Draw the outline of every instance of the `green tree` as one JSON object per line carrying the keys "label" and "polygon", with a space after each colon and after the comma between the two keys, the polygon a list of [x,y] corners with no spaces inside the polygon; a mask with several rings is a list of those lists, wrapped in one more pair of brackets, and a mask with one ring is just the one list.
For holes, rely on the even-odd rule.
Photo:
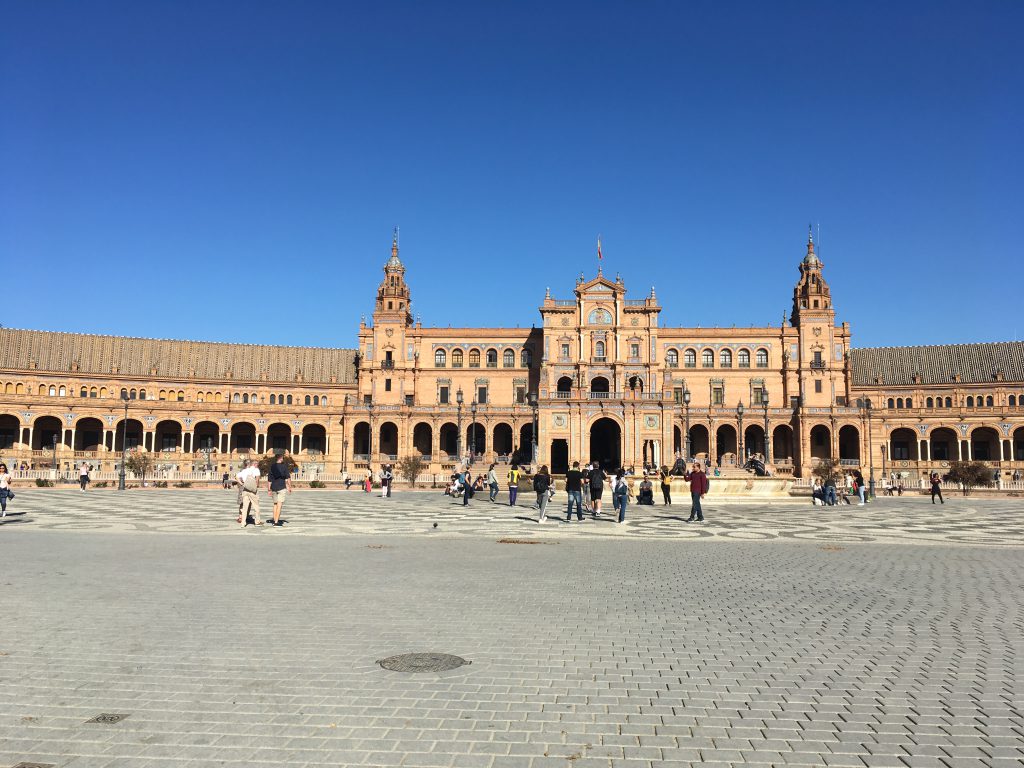
{"label": "green tree", "polygon": [[947,475],[947,479],[960,485],[964,496],[968,496],[972,487],[989,487],[993,485],[993,471],[985,462],[975,461],[953,461],[950,465],[950,469]]}
{"label": "green tree", "polygon": [[398,461],[396,467],[398,473],[409,481],[412,487],[415,487],[416,480],[423,472],[426,466],[421,455],[415,454],[403,458]]}
{"label": "green tree", "polygon": [[144,485],[147,472],[152,472],[155,462],[153,457],[150,453],[134,450],[129,452],[125,461],[125,469],[141,479]]}
{"label": "green tree", "polygon": [[838,486],[840,483],[843,475],[840,469],[840,463],[838,459],[830,458],[822,459],[820,463],[813,467],[812,475],[824,486],[830,478]]}
{"label": "green tree", "polygon": [[[258,465],[261,475],[268,476],[270,468],[277,460],[278,454],[269,454],[264,456],[259,460]],[[293,474],[297,466],[296,462],[287,452],[284,456],[284,464],[290,477]]]}

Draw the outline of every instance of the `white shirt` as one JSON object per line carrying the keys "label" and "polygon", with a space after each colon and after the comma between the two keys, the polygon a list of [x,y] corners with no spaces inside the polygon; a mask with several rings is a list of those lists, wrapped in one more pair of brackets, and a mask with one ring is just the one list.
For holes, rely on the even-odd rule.
{"label": "white shirt", "polygon": [[244,486],[246,482],[250,477],[258,481],[260,474],[259,466],[251,466],[240,471],[236,476],[237,481]]}

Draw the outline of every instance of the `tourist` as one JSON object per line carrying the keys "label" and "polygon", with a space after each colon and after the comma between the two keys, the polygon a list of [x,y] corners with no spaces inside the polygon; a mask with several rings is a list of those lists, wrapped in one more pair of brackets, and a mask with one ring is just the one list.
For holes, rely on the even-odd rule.
{"label": "tourist", "polygon": [[222,487],[225,489],[229,489],[231,486],[230,476],[228,472],[224,472],[222,476]]}
{"label": "tourist", "polygon": [[472,479],[471,470],[467,467],[464,471],[459,474],[461,485],[463,500],[463,506],[468,506],[468,503],[474,494],[474,488]]}
{"label": "tourist", "polygon": [[617,522],[621,524],[625,522],[626,512],[630,492],[629,482],[626,478],[626,473],[621,468],[616,471],[612,489],[613,508],[618,512]]}
{"label": "tourist", "polygon": [[[246,518],[243,515],[243,489],[244,481],[242,474],[250,465],[249,459],[242,459],[239,470],[236,474],[234,480],[229,482],[237,487],[238,523],[243,524]],[[224,487],[229,487],[227,479],[225,480],[226,486]],[[257,477],[260,475],[257,470]]]}
{"label": "tourist", "polygon": [[239,513],[237,522],[244,528],[247,523],[247,519],[251,515],[256,526],[260,526],[264,524],[261,520],[258,495],[258,487],[261,474],[258,465],[245,459],[242,463],[242,468],[236,476],[239,488]]}
{"label": "tourist", "polygon": [[496,473],[496,464],[492,463],[489,468],[487,473],[486,480],[489,490],[489,501],[494,502],[499,492],[499,485]]}
{"label": "tourist", "polygon": [[513,463],[507,475],[507,479],[509,486],[509,506],[516,506],[516,502],[520,477],[520,472],[518,464]]}
{"label": "tourist", "polygon": [[285,456],[282,454],[277,457],[276,462],[272,464],[268,473],[269,487],[269,492],[274,501],[272,525],[279,527],[285,524],[280,519],[281,510],[287,494],[291,492],[292,486],[292,480],[285,464]]}
{"label": "tourist", "polygon": [[934,506],[936,495],[942,505],[944,501],[942,494],[940,475],[936,472],[932,472],[930,477],[931,495],[931,500]]}
{"label": "tourist", "polygon": [[692,468],[692,472],[685,474],[684,479],[690,484],[691,506],[691,510],[690,515],[686,522],[703,522],[704,518],[702,508],[701,501],[709,490],[709,481],[706,474],[699,463],[695,463]]}
{"label": "tourist", "polygon": [[853,485],[855,492],[858,494],[859,500],[858,506],[862,506],[866,504],[866,495],[865,482],[861,471],[858,469],[853,471]]}
{"label": "tourist", "polygon": [[566,473],[565,480],[565,488],[568,498],[567,515],[566,520],[571,522],[573,506],[575,502],[578,522],[583,520],[582,498],[583,474],[579,468],[579,462],[577,461],[572,463],[572,468]]}
{"label": "tourist", "polygon": [[590,476],[591,468],[591,464],[587,463],[581,470],[582,476],[582,481],[581,490],[583,510],[589,513],[591,512]]}
{"label": "tourist", "polygon": [[539,516],[538,523],[544,523],[546,518],[546,508],[549,496],[548,492],[551,486],[551,479],[546,465],[542,465],[533,478],[533,488],[536,493],[539,512]]}
{"label": "tourist", "polygon": [[388,465],[383,464],[379,476],[381,492],[380,498],[385,498],[388,494],[388,488],[390,473]]}
{"label": "tourist", "polygon": [[812,486],[812,503],[817,506],[824,506],[826,501],[825,492],[823,487],[816,478],[815,480],[814,478]]}
{"label": "tourist", "polygon": [[654,505],[653,484],[647,476],[644,477],[640,484],[637,502],[638,504],[647,505]]}
{"label": "tourist", "polygon": [[372,491],[372,470],[368,467],[366,476],[363,484],[364,488],[364,492],[369,493]]}
{"label": "tourist", "polygon": [[6,464],[0,462],[0,517],[6,517],[6,513],[8,500],[14,498],[14,494],[11,489],[12,479]]}
{"label": "tourist", "polygon": [[81,465],[79,474],[81,491],[85,493],[89,480],[89,467],[84,461]]}
{"label": "tourist", "polygon": [[601,503],[604,483],[607,477],[602,467],[599,462],[593,462],[593,468],[589,475],[589,481],[590,493],[593,510],[593,518],[596,519],[600,517],[601,513]]}
{"label": "tourist", "polygon": [[833,506],[837,504],[836,485],[836,481],[834,476],[830,474],[824,482],[824,488],[826,504],[829,506]]}
{"label": "tourist", "polygon": [[663,499],[663,505],[671,505],[671,475],[668,467],[663,465],[660,470],[660,482]]}

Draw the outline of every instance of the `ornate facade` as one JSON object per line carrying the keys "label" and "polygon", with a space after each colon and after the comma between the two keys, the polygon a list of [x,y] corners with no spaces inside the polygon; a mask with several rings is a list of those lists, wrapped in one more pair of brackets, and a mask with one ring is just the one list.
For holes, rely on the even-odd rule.
{"label": "ornate facade", "polygon": [[182,471],[230,471],[244,457],[288,450],[308,471],[357,473],[410,454],[422,455],[433,473],[447,472],[461,456],[485,461],[533,460],[560,473],[574,460],[628,466],[671,464],[678,456],[706,456],[728,468],[749,455],[761,455],[777,474],[806,475],[813,463],[828,456],[878,472],[926,473],[960,457],[987,460],[1009,475],[1024,467],[1024,343],[852,350],[850,324],[838,323],[822,264],[809,237],[789,315],[777,326],[750,328],[662,327],[656,292],[630,300],[621,278],[579,276],[569,298],[543,297],[539,325],[531,328],[429,328],[414,320],[405,269],[394,241],[370,321],[359,324],[357,349],[326,349],[156,340],[0,329],[0,456],[11,465],[70,467],[83,459],[108,470],[116,467],[122,446],[155,453],[157,465]]}

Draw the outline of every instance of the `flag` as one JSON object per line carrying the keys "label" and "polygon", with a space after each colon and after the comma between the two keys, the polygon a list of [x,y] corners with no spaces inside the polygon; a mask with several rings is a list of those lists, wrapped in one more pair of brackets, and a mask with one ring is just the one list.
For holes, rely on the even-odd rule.
{"label": "flag", "polygon": [[600,263],[602,260],[601,241],[600,236],[599,236],[597,240],[597,257]]}

